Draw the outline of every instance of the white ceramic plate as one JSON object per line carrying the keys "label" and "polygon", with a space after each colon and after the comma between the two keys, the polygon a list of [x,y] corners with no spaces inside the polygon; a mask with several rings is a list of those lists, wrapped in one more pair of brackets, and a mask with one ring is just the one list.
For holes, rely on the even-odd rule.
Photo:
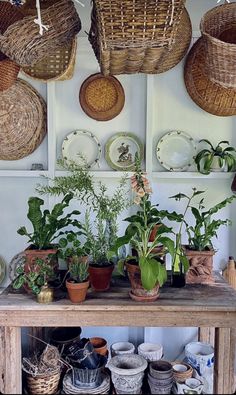
{"label": "white ceramic plate", "polygon": [[92,167],[99,162],[101,155],[101,145],[95,136],[91,132],[83,130],[77,130],[67,135],[62,144],[62,155],[65,160],[72,161],[79,165],[83,164],[83,160],[81,154],[88,164],[88,167]]}
{"label": "white ceramic plate", "polygon": [[112,169],[127,171],[130,170],[134,170],[134,161],[136,151],[140,155],[141,161],[143,158],[143,146],[138,137],[131,133],[120,132],[111,137],[107,142],[105,148],[105,154],[106,160]]}
{"label": "white ceramic plate", "polygon": [[171,131],[166,134],[159,140],[157,144],[156,151],[157,158],[162,166],[167,169],[171,171],[183,171],[189,168],[193,164],[196,153],[196,145],[193,138],[185,132],[179,131]]}

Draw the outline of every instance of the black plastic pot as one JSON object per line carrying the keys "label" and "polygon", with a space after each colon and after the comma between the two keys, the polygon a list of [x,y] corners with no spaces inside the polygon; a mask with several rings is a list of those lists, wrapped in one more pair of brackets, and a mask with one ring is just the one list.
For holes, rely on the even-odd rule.
{"label": "black plastic pot", "polygon": [[67,354],[68,350],[68,349],[72,344],[77,343],[80,341],[81,327],[57,327],[52,331],[51,336],[51,344],[55,345],[63,355]]}

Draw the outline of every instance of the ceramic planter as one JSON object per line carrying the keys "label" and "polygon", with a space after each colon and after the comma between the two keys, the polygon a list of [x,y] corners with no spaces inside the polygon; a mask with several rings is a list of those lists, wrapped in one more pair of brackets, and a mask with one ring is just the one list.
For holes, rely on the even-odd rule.
{"label": "ceramic planter", "polygon": [[56,327],[51,333],[50,339],[50,343],[56,346],[59,350],[62,355],[66,354],[68,347],[72,345],[74,343],[76,343],[80,341],[81,327]]}
{"label": "ceramic planter", "polygon": [[148,291],[147,290],[143,288],[141,281],[141,272],[139,267],[137,264],[133,264],[126,262],[126,266],[128,275],[131,285],[131,291],[129,294],[132,299],[136,301],[142,301],[144,302],[149,301],[151,302],[156,300],[159,296],[159,284],[156,285],[152,290]]}
{"label": "ceramic planter", "polygon": [[162,357],[163,351],[163,347],[160,345],[156,343],[143,343],[138,346],[138,354],[142,356],[149,362],[153,361],[157,361],[161,359]]}
{"label": "ceramic planter", "polygon": [[88,269],[89,273],[89,277],[92,289],[97,292],[102,292],[108,290],[110,287],[110,282],[113,270],[114,270],[114,265],[101,266],[93,264],[90,264]]}
{"label": "ceramic planter", "polygon": [[92,337],[91,339],[90,337],[90,342],[91,342],[93,346],[95,351],[99,354],[105,356],[107,356],[108,352],[107,347],[107,342],[104,338],[98,337]]}
{"label": "ceramic planter", "polygon": [[186,381],[184,380],[191,378],[193,374],[193,369],[189,364],[182,362],[177,362],[177,361],[172,363],[173,367],[174,378],[176,382],[182,383]]}
{"label": "ceramic planter", "polygon": [[135,352],[135,347],[132,343],[128,342],[115,342],[117,343],[113,343],[110,348],[111,350],[111,356],[113,357],[117,355],[132,354],[136,353]]}
{"label": "ceramic planter", "polygon": [[213,263],[213,257],[216,251],[212,250],[204,251],[200,251],[190,250],[187,246],[183,246],[185,255],[189,261],[190,266],[186,274],[186,284],[209,284],[215,282],[212,275]]}
{"label": "ceramic planter", "polygon": [[53,258],[50,258],[50,263],[53,267],[53,268],[57,269],[58,265],[57,260],[57,247],[45,250],[38,250],[33,248],[33,246],[29,246],[24,252],[25,258],[26,259],[25,266],[25,272],[30,271],[30,268],[35,265],[36,271],[37,269],[37,264],[35,264],[35,262],[37,258],[41,259],[45,261],[51,254]]}
{"label": "ceramic planter", "polygon": [[167,361],[161,360],[153,362],[152,361],[149,365],[149,372],[151,377],[159,380],[166,379],[164,380],[168,379],[173,378],[173,368],[171,364]]}
{"label": "ceramic planter", "polygon": [[209,343],[199,342],[191,342],[185,346],[185,354],[189,364],[194,368],[195,368],[200,375],[204,375],[204,374],[207,369],[212,367],[214,363],[214,349]]}
{"label": "ceramic planter", "polygon": [[199,380],[195,378],[189,378],[183,383],[176,382],[175,385],[175,392],[173,393],[182,394],[202,394],[203,388],[203,383]]}
{"label": "ceramic planter", "polygon": [[111,372],[111,377],[117,394],[140,394],[144,376],[144,372],[147,366],[147,361],[142,357],[138,355],[134,354],[127,354],[125,355],[118,355],[110,359],[108,366]]}
{"label": "ceramic planter", "polygon": [[70,300],[73,303],[78,303],[83,302],[86,298],[87,291],[89,286],[89,281],[87,281],[80,283],[76,283],[66,280],[66,286]]}

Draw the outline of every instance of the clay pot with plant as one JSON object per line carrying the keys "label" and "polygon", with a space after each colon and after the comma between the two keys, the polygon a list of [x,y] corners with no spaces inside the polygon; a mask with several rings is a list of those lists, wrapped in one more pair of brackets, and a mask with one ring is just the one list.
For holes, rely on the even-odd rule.
{"label": "clay pot with plant", "polygon": [[31,232],[27,230],[25,226],[18,229],[17,234],[28,237],[28,243],[30,243],[29,247],[24,252],[25,258],[25,271],[31,272],[34,265],[35,260],[39,258],[45,261],[49,265],[56,270],[57,268],[57,254],[58,250],[57,246],[54,242],[58,237],[62,235],[68,226],[77,227],[78,223],[74,217],[81,213],[75,210],[70,213],[66,214],[64,212],[68,207],[73,196],[71,193],[68,193],[60,203],[55,204],[51,211],[47,209],[44,210],[40,207],[44,205],[44,200],[37,197],[30,197],[28,200],[28,210],[27,217],[31,223],[33,229]]}
{"label": "clay pot with plant", "polygon": [[[173,231],[162,223],[154,237],[153,241],[150,242],[150,236],[156,224],[156,220],[158,216],[158,211],[156,206],[152,206],[150,199],[151,189],[148,181],[142,170],[139,157],[135,155],[135,172],[131,179],[132,188],[135,194],[134,203],[138,205],[139,209],[136,214],[125,219],[129,224],[125,231],[125,235],[117,239],[113,249],[110,252],[111,256],[116,254],[121,245],[126,244],[130,244],[131,248],[136,251],[134,255],[118,262],[118,270],[122,273],[125,265],[131,285],[130,297],[137,301],[153,301],[157,299],[159,295],[159,287],[163,285],[167,278],[167,273],[165,265],[165,257],[166,253],[174,254],[174,243],[169,236]],[[165,217],[172,213],[165,212]]]}
{"label": "clay pot with plant", "polygon": [[81,166],[72,161],[60,160],[58,162],[62,169],[67,170],[67,175],[63,177],[55,177],[51,182],[52,185],[42,186],[38,186],[37,191],[42,194],[46,193],[51,195],[66,194],[69,192],[73,194],[80,204],[85,204],[86,210],[84,229],[85,233],[85,245],[87,250],[89,250],[89,275],[91,287],[98,292],[109,290],[112,273],[114,269],[114,261],[108,257],[108,252],[116,240],[118,228],[117,223],[117,219],[121,212],[130,205],[126,188],[126,176],[120,180],[119,184],[111,196],[107,193],[108,189],[107,186],[100,182],[96,182],[85,159],[81,155]]}
{"label": "clay pot with plant", "polygon": [[[211,171],[225,171],[230,172],[236,170],[236,149],[229,145],[229,141],[221,141],[214,147],[210,141],[206,139],[201,139],[200,143],[205,142],[210,148],[205,148],[199,151],[195,158],[195,162],[197,166],[198,171],[203,174],[210,174]],[[225,146],[224,148],[221,146]]]}
{"label": "clay pot with plant", "polygon": [[48,286],[48,282],[55,279],[55,274],[53,268],[49,264],[47,259],[36,258],[30,266],[26,266],[24,261],[21,262],[20,266],[18,266],[16,270],[17,276],[13,283],[13,288],[18,289],[23,287],[29,289],[33,294],[37,296],[37,301],[41,303],[47,303],[52,302],[53,298],[53,290]]}
{"label": "clay pot with plant", "polygon": [[[213,262],[213,256],[216,254],[213,246],[212,239],[217,236],[218,231],[221,226],[226,226],[231,224],[230,219],[216,219],[211,217],[213,216],[233,201],[236,197],[235,195],[230,196],[214,206],[208,209],[205,208],[204,199],[201,195],[205,193],[205,191],[199,191],[194,188],[191,196],[181,193],[178,194],[171,197],[178,201],[185,200],[187,203],[184,211],[183,218],[179,231],[176,237],[175,253],[173,263],[173,267],[177,269],[179,264],[182,263],[188,268],[186,275],[186,283],[191,284],[207,284],[214,281],[212,274]],[[181,237],[184,226],[188,236],[188,245],[183,245],[181,242]],[[193,223],[191,224],[187,223],[185,217],[188,211],[190,211],[193,217]],[[194,203],[197,197],[200,197],[200,202]]]}

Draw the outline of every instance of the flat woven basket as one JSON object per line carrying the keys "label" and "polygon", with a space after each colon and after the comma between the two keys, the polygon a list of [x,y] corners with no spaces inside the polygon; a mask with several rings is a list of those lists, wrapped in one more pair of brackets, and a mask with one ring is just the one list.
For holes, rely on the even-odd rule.
{"label": "flat woven basket", "polygon": [[42,37],[39,33],[39,26],[34,22],[35,16],[31,15],[23,18],[23,19],[12,24],[4,33],[0,35],[0,50],[11,59],[23,67],[26,66],[30,66],[36,63],[44,57],[55,51],[60,47],[66,44],[74,38],[81,28],[81,23],[73,2],[72,0],[59,0],[49,7],[41,11],[41,13],[43,24],[49,26],[48,31],[44,31]]}
{"label": "flat woven basket", "polygon": [[18,79],[8,90],[1,93],[0,108],[0,160],[15,160],[20,159],[32,153],[41,143],[46,134],[47,129],[46,122],[46,104],[38,92],[27,83]]}
{"label": "flat woven basket", "polygon": [[206,62],[207,71],[209,79],[227,88],[236,88],[236,2],[228,4],[224,4],[213,8],[204,15],[201,21],[200,26],[205,46]]}
{"label": "flat woven basket", "polygon": [[68,80],[72,78],[74,73],[74,69],[76,58],[77,43],[77,39],[75,37],[72,41],[62,47],[59,48],[51,54],[45,57],[35,64],[34,65],[22,68],[22,70],[25,74],[34,79],[39,80],[43,82],[54,81],[59,81]]}
{"label": "flat woven basket", "polygon": [[30,394],[53,394],[57,393],[60,377],[60,370],[56,370],[55,372],[49,373],[42,375],[33,376],[29,374],[27,374],[27,386]]}
{"label": "flat woven basket", "polygon": [[165,48],[171,48],[174,44],[176,33],[185,4],[185,0],[126,0],[125,3],[121,0],[93,0],[93,7],[91,17],[91,26],[89,34],[89,40],[100,65],[101,71],[104,75],[129,74],[140,72],[147,73],[156,73],[156,64],[161,59],[165,52]]}

